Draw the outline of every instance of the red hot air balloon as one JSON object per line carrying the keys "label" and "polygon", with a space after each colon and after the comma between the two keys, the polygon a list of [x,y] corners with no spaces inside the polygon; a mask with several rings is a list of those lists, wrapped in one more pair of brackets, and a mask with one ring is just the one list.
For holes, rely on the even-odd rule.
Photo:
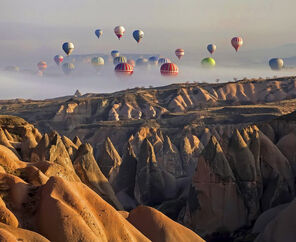
{"label": "red hot air balloon", "polygon": [[54,58],[55,63],[58,65],[62,63],[64,59],[64,57],[60,55],[56,55]]}
{"label": "red hot air balloon", "polygon": [[44,61],[40,61],[37,65],[39,70],[42,71],[44,71],[47,67],[47,63]]}
{"label": "red hot air balloon", "polygon": [[234,37],[233,39],[232,37],[231,43],[234,48],[235,48],[236,52],[240,49],[239,48],[243,45],[243,39],[240,37]]}
{"label": "red hot air balloon", "polygon": [[116,65],[115,70],[116,74],[120,75],[121,76],[129,76],[133,74],[133,66],[127,63],[120,63]]}
{"label": "red hot air balloon", "polygon": [[177,76],[179,72],[178,66],[176,64],[172,63],[166,63],[162,64],[160,69],[161,75],[166,76]]}
{"label": "red hot air balloon", "polygon": [[176,49],[175,52],[175,53],[179,60],[184,56],[184,49],[178,48],[180,49]]}
{"label": "red hot air balloon", "polygon": [[127,63],[133,66],[134,68],[136,64],[134,60],[133,59],[129,59],[128,58]]}

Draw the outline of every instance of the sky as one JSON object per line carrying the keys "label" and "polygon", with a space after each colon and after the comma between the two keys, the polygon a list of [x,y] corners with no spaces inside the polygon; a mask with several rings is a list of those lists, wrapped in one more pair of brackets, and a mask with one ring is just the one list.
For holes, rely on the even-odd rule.
{"label": "sky", "polygon": [[[184,63],[199,63],[201,59],[209,55],[206,49],[207,44],[212,43],[217,45],[215,56],[217,63],[226,66],[236,66],[240,68],[248,63],[248,68],[259,63],[265,65],[269,58],[276,57],[288,57],[296,55],[296,17],[294,13],[296,6],[295,0],[201,0],[124,0],[35,0],[1,0],[0,13],[0,69],[8,65],[17,65],[24,68],[36,69],[36,64],[41,60],[47,61],[51,67],[55,67],[52,59],[55,54],[63,54],[61,46],[64,41],[72,41],[75,46],[74,54],[110,53],[111,49],[118,49],[122,53],[152,53],[163,55],[175,60],[174,52],[175,48],[185,48]],[[232,36],[242,36],[244,40],[244,45],[237,56],[230,44]],[[126,29],[125,35],[119,42],[112,31],[116,25],[123,25]],[[132,38],[132,32],[136,29],[142,29],[145,33],[143,41],[138,45]],[[101,39],[97,39],[93,32],[98,28],[103,29],[104,33]]]}
{"label": "sky", "polygon": [[[295,29],[296,25],[295,17],[296,1],[292,0],[208,0],[131,0],[127,1],[119,0],[110,1],[106,0],[27,0],[23,1],[17,0],[1,0],[0,16],[1,44],[0,49],[2,56],[11,59],[18,55],[36,56],[49,55],[61,51],[60,45],[64,40],[72,41],[76,46],[76,54],[99,52],[105,52],[116,47],[122,51],[139,53],[144,52],[156,52],[165,53],[180,46],[192,52],[204,51],[206,44],[213,42],[220,47],[227,50],[231,48],[228,43],[233,36],[242,36],[245,40],[245,49],[251,49],[274,47],[284,44],[295,43],[296,35]],[[131,36],[133,29],[142,29],[145,33],[145,38],[141,45],[136,45]],[[127,31],[125,37],[119,43],[113,32],[113,28],[117,25],[124,25]],[[96,28],[101,28],[104,32],[103,38],[98,41],[93,33]]]}

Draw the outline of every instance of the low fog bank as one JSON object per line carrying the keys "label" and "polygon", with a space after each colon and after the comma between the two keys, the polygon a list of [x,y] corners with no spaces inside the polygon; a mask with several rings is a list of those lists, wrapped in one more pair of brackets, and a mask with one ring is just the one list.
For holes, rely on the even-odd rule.
{"label": "low fog bank", "polygon": [[77,89],[83,94],[88,93],[108,93],[138,87],[154,87],[163,86],[175,83],[194,82],[200,82],[216,83],[227,82],[247,78],[271,78],[275,76],[288,76],[295,75],[295,70],[283,70],[279,72],[271,71],[268,67],[256,68],[245,68],[247,69],[237,68],[217,67],[213,69],[205,69],[198,66],[185,66],[179,65],[180,71],[178,77],[161,77],[158,65],[147,68],[134,67],[134,73],[131,77],[119,78],[114,72],[114,67],[110,65],[97,72],[91,67],[82,69],[76,68],[74,72],[69,75],[64,75],[61,69],[51,70],[46,71],[42,77],[36,74],[20,73],[15,73],[4,71],[0,71],[0,81],[1,85],[0,94],[0,99],[12,99],[16,98],[35,99],[42,99],[53,98],[62,96],[73,95]]}

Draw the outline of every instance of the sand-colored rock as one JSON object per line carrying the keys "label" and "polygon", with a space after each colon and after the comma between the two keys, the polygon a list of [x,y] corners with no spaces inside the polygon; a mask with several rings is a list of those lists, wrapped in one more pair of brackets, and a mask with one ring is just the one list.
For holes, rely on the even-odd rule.
{"label": "sand-colored rock", "polygon": [[118,168],[120,165],[122,161],[122,160],[114,146],[111,141],[109,137],[107,137],[107,138],[104,143],[104,144],[101,149],[100,153],[97,159],[98,164],[101,170],[106,178],[109,178],[113,172],[116,173],[118,172]]}
{"label": "sand-colored rock", "polygon": [[10,226],[0,222],[0,241],[5,242],[16,242],[20,241],[27,242],[49,242],[49,240],[39,234],[38,233],[23,229],[19,228],[16,228],[12,226]]}
{"label": "sand-colored rock", "polygon": [[166,242],[178,242],[182,241],[195,242],[199,242],[205,241],[200,237],[192,231],[185,227],[175,222],[164,215],[155,209],[150,207],[140,206],[130,212],[127,218],[127,220],[137,228],[141,232],[148,238],[152,241]]}
{"label": "sand-colored rock", "polygon": [[73,163],[76,172],[80,178],[82,182],[93,190],[98,194],[106,201],[110,204],[117,209],[122,209],[121,205],[117,199],[111,186],[106,178],[101,171],[96,162],[93,155],[93,151],[92,147],[88,144],[82,144],[77,152],[76,157]]}
{"label": "sand-colored rock", "polygon": [[77,182],[67,182],[61,178],[51,177],[47,183],[42,189],[38,210],[36,215],[38,227],[38,231],[52,241],[101,241],[150,241],[136,229],[120,214],[93,191],[81,183]]}

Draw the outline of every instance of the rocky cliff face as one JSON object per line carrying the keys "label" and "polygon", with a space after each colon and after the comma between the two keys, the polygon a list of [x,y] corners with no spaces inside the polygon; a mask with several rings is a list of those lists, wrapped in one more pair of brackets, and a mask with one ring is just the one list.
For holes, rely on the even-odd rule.
{"label": "rocky cliff face", "polygon": [[[7,241],[115,241],[149,241],[157,237],[159,241],[175,241],[175,237],[169,232],[177,230],[179,238],[188,238],[192,241],[204,241],[198,235],[181,225],[174,222],[162,214],[148,207],[143,207],[139,210],[134,210],[130,216],[128,212],[118,212],[123,209],[115,194],[113,188],[101,171],[93,155],[93,147],[88,144],[81,144],[77,137],[72,141],[66,137],[61,137],[56,131],[42,136],[36,129],[21,118],[4,116],[0,116],[0,133],[2,142],[0,148],[0,241]],[[117,166],[134,164],[136,172],[135,154],[134,156],[131,146],[121,164],[113,163]],[[129,180],[131,178],[123,168],[118,174],[119,178],[127,179],[125,184],[131,184]],[[104,153],[113,154],[109,148],[113,145],[107,145]],[[149,223],[144,222],[143,216],[151,218]],[[21,157],[32,157],[28,160],[22,162]],[[131,195],[132,185],[125,192]],[[119,190],[123,187],[118,183]],[[167,233],[162,233],[164,228]]]}
{"label": "rocky cliff face", "polygon": [[[71,183],[83,183],[116,209],[134,211],[140,205],[152,206],[172,218],[211,240],[218,233],[231,235],[233,240],[237,234],[250,228],[262,213],[282,204],[291,202],[295,196],[296,156],[295,152],[296,138],[295,113],[290,113],[296,110],[295,87],[295,77],[264,80],[245,80],[231,83],[215,84],[181,84],[158,88],[129,90],[111,94],[88,94],[78,97],[40,101],[0,102],[0,112],[7,114],[13,113],[20,114],[35,123],[45,134],[41,135],[39,131],[23,120],[6,116],[0,119],[0,147],[4,148],[0,156],[0,164],[7,173],[14,175],[35,186],[44,186],[53,175]],[[151,234],[134,225],[149,238]]]}

